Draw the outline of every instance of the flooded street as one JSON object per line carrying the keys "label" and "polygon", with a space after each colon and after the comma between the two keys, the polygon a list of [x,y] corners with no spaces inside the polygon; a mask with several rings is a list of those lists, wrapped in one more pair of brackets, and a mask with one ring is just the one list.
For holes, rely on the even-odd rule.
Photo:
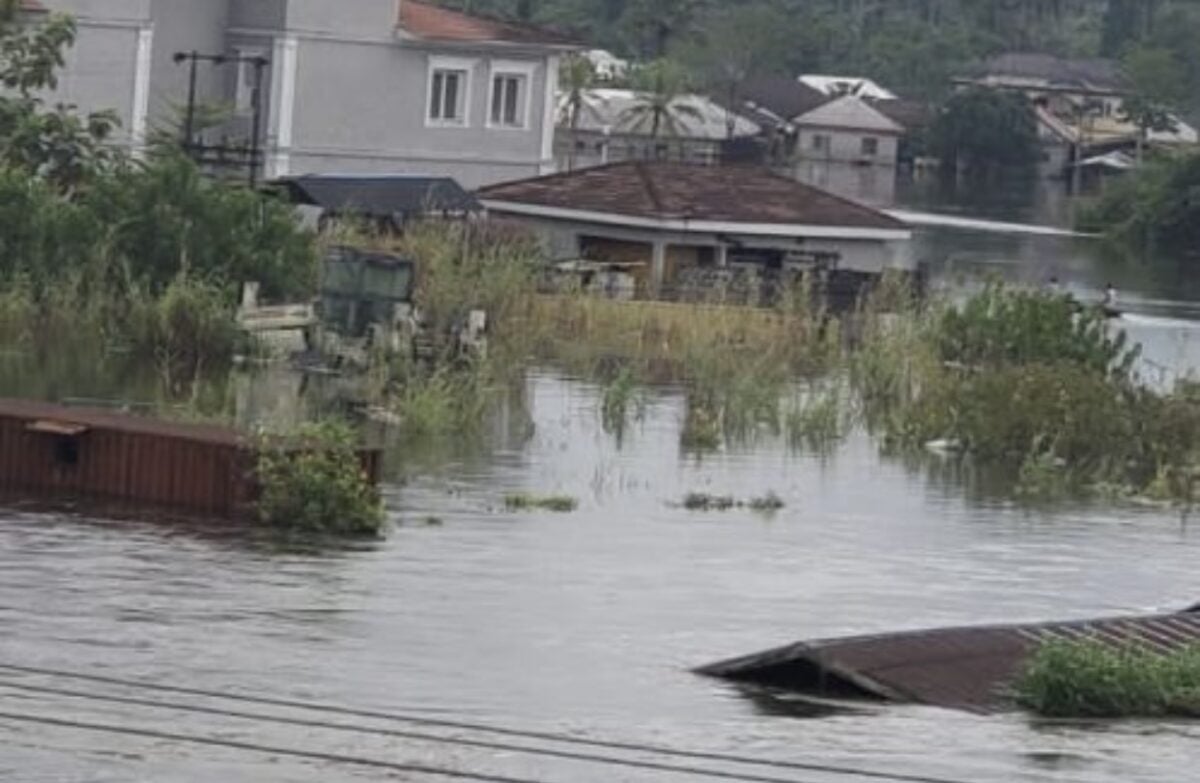
{"label": "flooded street", "polygon": [[[386,494],[396,530],[380,544],[334,551],[285,546],[234,530],[9,510],[0,521],[0,779],[7,781],[253,781],[433,780],[427,771],[349,765],[316,755],[331,754],[537,781],[698,781],[714,770],[731,779],[862,782],[850,769],[945,781],[1122,783],[1185,780],[1200,730],[1195,723],[1042,724],[1020,714],[984,717],[925,708],[868,705],[828,714],[781,694],[700,678],[690,668],[802,639],[948,625],[1057,619],[1185,608],[1200,600],[1200,528],[1166,509],[1099,503],[1028,509],[996,497],[984,480],[947,463],[890,460],[860,431],[830,455],[797,452],[773,437],[698,459],[679,448],[685,401],[677,390],[656,389],[621,443],[602,429],[600,389],[544,369],[528,377],[525,398],[533,434],[516,415],[485,443],[431,454],[395,447]],[[1121,325],[1146,346],[1142,373],[1162,383],[1200,370],[1200,330],[1188,290],[1145,269],[1114,268],[1078,240],[978,235],[939,230],[920,240],[940,286],[970,286],[990,272],[1031,283],[1056,275],[1083,299],[1114,279],[1130,312]],[[446,723],[465,723],[788,762],[776,767],[511,737],[487,740],[688,768],[652,769],[461,744],[486,735]],[[433,721],[425,724],[246,703],[5,669],[13,664],[219,692],[324,703]],[[778,514],[687,511],[678,502],[692,490],[747,498],[773,491],[787,504]],[[506,513],[502,498],[509,491],[565,493],[581,501],[574,514]],[[217,738],[237,748],[94,731],[112,725],[160,733]],[[352,727],[425,732],[425,739],[310,725],[319,721]],[[23,383],[8,376],[6,394]]]}

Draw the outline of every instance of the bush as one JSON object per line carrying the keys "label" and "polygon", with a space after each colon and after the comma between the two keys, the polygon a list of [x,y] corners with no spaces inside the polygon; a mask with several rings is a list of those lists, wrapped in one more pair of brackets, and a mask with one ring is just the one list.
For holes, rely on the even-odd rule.
{"label": "bush", "polygon": [[227,364],[231,359],[239,336],[230,295],[219,286],[199,280],[181,277],[171,283],[159,298],[155,298],[144,293],[133,294],[128,319],[129,338],[141,355],[154,357],[160,372],[170,386],[197,380],[205,370]]}
{"label": "bush", "polygon": [[1115,648],[1095,640],[1049,642],[1042,645],[1031,658],[1015,683],[1014,692],[1018,704],[1042,716],[1061,718],[1113,718],[1179,715],[1197,716],[1200,705],[1200,647],[1190,647],[1166,654],[1133,645]]}
{"label": "bush", "polygon": [[1081,309],[1072,298],[1044,292],[1012,289],[994,282],[959,308],[946,310],[937,326],[937,342],[942,359],[974,367],[1042,363],[1073,363],[1100,374],[1112,373],[1119,378],[1127,377],[1138,354],[1137,350],[1128,348],[1125,332],[1110,335],[1107,319],[1098,309]]}
{"label": "bush", "polygon": [[1081,215],[1078,226],[1081,230],[1102,233],[1113,247],[1139,257],[1159,251],[1177,255],[1193,257],[1200,253],[1200,200],[1195,197],[1200,184],[1200,152],[1155,158],[1110,187],[1096,204]]}
{"label": "bush", "polygon": [[385,516],[381,497],[362,469],[355,436],[350,427],[337,423],[328,422],[303,426],[294,437],[264,445],[258,465],[258,476],[261,486],[258,509],[261,519],[269,525],[290,531],[355,536],[377,536],[382,532]]}

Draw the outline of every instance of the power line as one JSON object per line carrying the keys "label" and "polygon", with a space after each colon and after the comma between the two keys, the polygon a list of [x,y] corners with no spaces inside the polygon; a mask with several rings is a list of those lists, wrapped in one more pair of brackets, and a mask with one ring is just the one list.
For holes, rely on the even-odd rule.
{"label": "power line", "polygon": [[439,736],[418,732],[341,724],[332,722],[269,715],[147,699],[104,695],[51,687],[0,682],[0,687],[30,692],[49,694],[108,703],[114,703],[213,715],[312,728],[329,729],[404,739],[558,758],[576,761],[698,776],[753,783],[797,783],[794,779],[710,770],[698,767],[628,759],[577,752],[517,745],[506,743]]}
{"label": "power line", "polygon": [[183,686],[143,682],[121,678],[0,662],[0,669],[27,674],[76,680],[146,690],[321,713],[475,732],[500,736],[539,740],[563,744],[707,761],[715,761],[777,769],[848,776],[900,783],[967,783],[959,780],[865,770],[842,766],[755,758],[733,754],[678,749],[649,744],[585,738],[546,732],[515,729],[489,725],[345,707],[321,703],[262,696],[242,695]]}
{"label": "power line", "polygon": [[456,770],[425,765],[400,763],[368,758],[272,746],[234,740],[176,733],[111,724],[102,724],[34,715],[0,712],[0,720],[18,723],[28,723],[79,730],[217,747],[331,763],[335,763],[465,780],[482,781],[489,783],[544,783],[538,780]]}

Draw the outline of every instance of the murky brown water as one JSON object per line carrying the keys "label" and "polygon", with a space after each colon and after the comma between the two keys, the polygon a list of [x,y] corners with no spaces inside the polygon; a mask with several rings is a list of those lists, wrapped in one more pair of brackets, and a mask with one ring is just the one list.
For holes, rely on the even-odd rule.
{"label": "murky brown water", "polygon": [[[773,440],[696,460],[678,449],[683,400],[670,390],[657,392],[621,447],[600,428],[598,389],[545,372],[529,379],[527,398],[535,433],[525,440],[514,425],[482,449],[397,455],[397,474],[418,476],[387,488],[397,530],[378,546],[341,551],[285,549],[235,532],[7,511],[0,519],[0,664],[14,663],[545,731],[969,781],[1070,781],[1114,783],[1190,780],[1200,725],[1159,723],[1046,726],[1017,715],[984,718],[930,709],[880,706],[812,718],[779,694],[749,691],[689,674],[691,666],[804,638],[949,624],[1048,619],[1185,607],[1200,600],[1200,531],[1171,513],[1131,506],[1085,505],[1030,512],[994,498],[979,484],[953,470],[886,461],[862,434],[828,457],[792,452]],[[5,683],[43,685],[212,706],[215,700],[0,672],[0,713],[21,713],[553,781],[704,780],[695,774],[655,772],[504,752],[12,690]],[[107,734],[0,719],[0,781],[268,781],[434,779],[271,754]],[[989,269],[1037,280],[1045,258],[1081,292],[1099,289],[1109,270],[1075,246],[940,236],[930,246],[948,248],[941,280]],[[1200,366],[1196,327],[1166,285],[1122,282],[1140,311],[1129,324],[1153,360],[1181,373]],[[693,489],[747,497],[773,490],[788,503],[778,515],[688,512],[672,504]],[[497,510],[508,490],[563,492],[582,499],[574,515],[510,514]],[[856,777],[692,760],[688,764],[797,781],[861,781]],[[476,734],[441,727],[438,736],[465,738]],[[337,718],[358,725],[385,725],[362,718]],[[278,716],[314,715],[259,707]]]}

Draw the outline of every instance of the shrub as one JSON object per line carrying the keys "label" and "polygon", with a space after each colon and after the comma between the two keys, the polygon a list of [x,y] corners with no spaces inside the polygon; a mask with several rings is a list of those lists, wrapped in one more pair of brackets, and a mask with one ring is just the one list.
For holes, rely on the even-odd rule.
{"label": "shrub", "polygon": [[1015,683],[1014,692],[1018,704],[1040,715],[1059,718],[1097,718],[1156,717],[1168,715],[1195,715],[1200,701],[1200,647],[1192,647],[1165,654],[1135,645],[1115,648],[1095,640],[1049,642],[1041,646],[1029,661]]}
{"label": "shrub", "polygon": [[173,281],[158,299],[140,291],[131,298],[128,318],[129,336],[135,348],[145,356],[154,357],[165,380],[172,386],[198,379],[206,369],[226,364],[231,360],[238,337],[231,297],[217,285],[192,278],[180,277]]}
{"label": "shrub", "polygon": [[1110,334],[1106,317],[1097,309],[1081,309],[1073,299],[1047,292],[1013,289],[994,282],[967,301],[962,307],[946,310],[937,326],[937,344],[943,360],[973,367],[1038,363],[1073,363],[1101,374],[1111,373],[1118,378],[1127,377],[1138,354],[1137,349],[1128,349],[1126,333]]}
{"label": "shrub", "polygon": [[257,508],[263,521],[272,526],[290,531],[355,536],[377,536],[382,532],[385,516],[381,497],[362,469],[355,436],[350,428],[339,423],[326,422],[302,426],[294,437],[264,444],[258,466],[258,477],[262,488]]}

